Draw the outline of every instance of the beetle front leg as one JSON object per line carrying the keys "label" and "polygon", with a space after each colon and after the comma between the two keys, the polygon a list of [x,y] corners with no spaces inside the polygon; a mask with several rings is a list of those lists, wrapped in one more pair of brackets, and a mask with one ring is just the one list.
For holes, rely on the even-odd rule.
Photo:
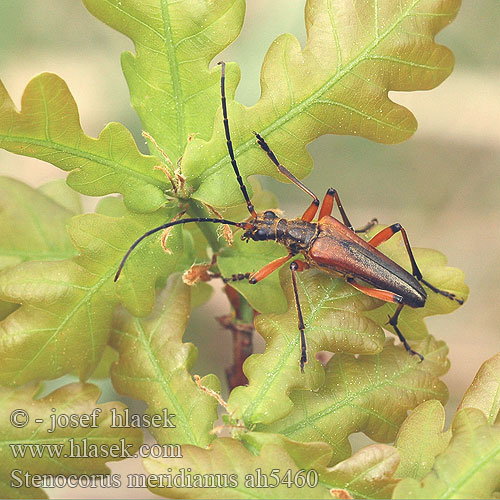
{"label": "beetle front leg", "polygon": [[347,278],[347,282],[352,286],[364,294],[384,301],[399,304],[394,315],[389,317],[388,323],[393,327],[398,337],[403,344],[406,350],[412,355],[416,355],[423,361],[424,359],[422,355],[412,349],[405,338],[402,334],[397,325],[400,312],[405,304],[401,296],[392,292],[385,290],[367,287],[358,283],[352,278]]}
{"label": "beetle front leg", "polygon": [[[237,281],[246,280],[250,279],[251,273],[237,273],[239,274],[234,274],[233,273],[231,277],[224,277],[220,276],[222,280],[225,283],[233,282]],[[218,277],[220,277],[219,276],[215,276]]]}
{"label": "beetle front leg", "polygon": [[250,284],[255,284],[260,281],[264,279],[276,270],[294,255],[288,254],[269,263],[259,270],[253,273],[242,273],[234,274],[230,277],[222,277],[222,279],[225,283],[244,280],[248,279]]}
{"label": "beetle front leg", "polygon": [[296,277],[296,273],[308,268],[310,267],[306,262],[302,261],[293,261],[290,265],[296,307],[298,318],[298,326],[300,333],[301,349],[300,364],[301,372],[304,373],[304,367],[307,362],[307,350],[305,334],[305,326],[301,309],[298,291],[298,287]]}
{"label": "beetle front leg", "polygon": [[422,274],[418,267],[412,251],[406,231],[398,222],[384,229],[368,241],[369,244],[376,247],[389,239],[398,232],[401,232],[406,249],[412,266],[412,275],[419,281],[420,281],[428,287],[434,292],[456,301],[462,305],[464,301],[458,298],[453,293],[437,288],[422,278]]}

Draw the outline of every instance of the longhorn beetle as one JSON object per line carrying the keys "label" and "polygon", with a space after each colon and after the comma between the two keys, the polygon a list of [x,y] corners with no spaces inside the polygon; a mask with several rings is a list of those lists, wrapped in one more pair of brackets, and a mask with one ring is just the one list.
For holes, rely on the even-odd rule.
{"label": "longhorn beetle", "polygon": [[[458,298],[452,293],[437,288],[424,280],[415,260],[405,229],[398,222],[382,230],[367,242],[355,233],[366,231],[374,222],[355,232],[345,212],[337,192],[333,187],[328,189],[321,205],[318,197],[281,164],[262,136],[254,131],[258,144],[282,174],[314,199],[300,218],[289,220],[280,217],[273,211],[266,211],[261,215],[257,214],[248,194],[237,165],[230,135],[225,90],[225,63],[221,61],[221,99],[224,127],[229,157],[250,215],[249,221],[236,222],[220,218],[186,218],[169,222],[148,231],[135,241],[123,257],[115,276],[117,280],[129,255],[143,239],[157,232],[176,225],[197,222],[223,223],[245,229],[241,239],[257,241],[273,240],[287,247],[288,254],[273,261],[254,273],[239,274],[223,280],[232,281],[247,279],[250,284],[255,284],[267,277],[289,260],[297,314],[301,348],[300,365],[302,373],[307,360],[307,353],[304,322],[301,309],[297,283],[296,273],[310,267],[314,267],[335,276],[343,276],[349,284],[366,295],[397,304],[396,312],[388,320],[407,351],[423,360],[423,356],[412,349],[397,326],[399,315],[405,305],[415,308],[423,307],[428,296],[422,284],[434,292],[463,304],[463,300]],[[398,232],[401,232],[412,269],[411,274],[375,248]],[[331,216],[334,202],[340,213],[342,222]],[[306,261],[293,260],[302,253]],[[362,285],[358,280],[365,282],[373,287]],[[317,222],[312,221],[319,210]]]}

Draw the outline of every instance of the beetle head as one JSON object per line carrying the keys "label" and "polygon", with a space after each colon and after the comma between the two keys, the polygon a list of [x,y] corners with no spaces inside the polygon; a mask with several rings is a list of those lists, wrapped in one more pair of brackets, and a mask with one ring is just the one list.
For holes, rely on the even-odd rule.
{"label": "beetle head", "polygon": [[256,218],[250,222],[253,226],[252,228],[245,231],[241,238],[247,241],[251,239],[255,241],[274,240],[276,239],[276,225],[278,217],[273,211],[267,210],[263,215]]}

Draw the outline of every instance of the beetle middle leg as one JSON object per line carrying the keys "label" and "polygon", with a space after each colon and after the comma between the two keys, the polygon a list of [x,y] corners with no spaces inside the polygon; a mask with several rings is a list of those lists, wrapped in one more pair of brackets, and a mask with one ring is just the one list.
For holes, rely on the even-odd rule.
{"label": "beetle middle leg", "polygon": [[367,295],[384,301],[399,304],[393,316],[389,318],[388,324],[392,326],[398,337],[403,344],[406,350],[412,355],[417,355],[423,362],[424,357],[419,353],[411,348],[407,341],[397,326],[399,316],[405,304],[401,296],[392,292],[385,290],[367,287],[358,283],[352,278],[347,278],[347,282],[352,286],[361,292]]}
{"label": "beetle middle leg", "polygon": [[355,233],[365,233],[371,229],[371,228],[377,224],[378,224],[378,220],[377,218],[373,218],[373,219],[360,228],[355,229]]}
{"label": "beetle middle leg", "polygon": [[389,239],[398,232],[401,232],[403,239],[412,267],[412,275],[419,281],[420,281],[434,292],[456,301],[460,304],[464,304],[464,300],[458,298],[452,293],[438,288],[423,279],[421,271],[419,269],[413,254],[406,231],[398,222],[386,228],[381,231],[368,241],[369,244],[376,247]]}
{"label": "beetle middle leg", "polygon": [[[294,296],[298,318],[298,326],[300,334],[301,347],[300,366],[302,372],[304,372],[304,367],[307,362],[307,348],[305,336],[305,326],[299,299],[298,288],[296,277],[296,273],[309,268],[309,265],[303,261],[298,260],[291,262],[290,267],[292,277],[292,281],[294,292]],[[292,254],[287,255],[276,259],[265,266],[258,271],[252,274],[248,273],[233,274],[232,277],[222,278],[225,283],[233,281],[238,281],[248,279],[249,283],[254,284],[264,279],[276,270],[288,260],[295,256]]]}

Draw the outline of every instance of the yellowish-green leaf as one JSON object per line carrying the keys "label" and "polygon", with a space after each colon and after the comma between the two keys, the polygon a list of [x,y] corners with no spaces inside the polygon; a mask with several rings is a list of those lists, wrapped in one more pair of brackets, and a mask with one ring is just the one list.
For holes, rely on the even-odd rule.
{"label": "yellowish-green leaf", "polygon": [[142,155],[138,150],[130,132],[121,124],[111,123],[106,126],[97,139],[87,136],[81,128],[77,106],[65,82],[55,74],[44,73],[34,78],[27,86],[23,95],[20,113],[16,108],[5,88],[0,81],[0,147],[17,154],[38,158],[48,162],[70,173],[67,179],[69,186],[83,194],[94,196],[100,196],[112,193],[122,193],[128,207],[140,212],[154,211],[164,204],[166,200],[163,191],[170,186],[164,173],[153,168],[159,162],[155,157]]}
{"label": "yellowish-green leaf", "polygon": [[[228,83],[228,112],[235,151],[243,176],[262,174],[284,179],[256,143],[252,131],[257,131],[263,135],[281,162],[300,178],[308,174],[312,167],[312,160],[305,148],[308,143],[323,134],[345,134],[361,136],[384,143],[397,143],[409,138],[416,130],[416,121],[410,111],[390,100],[387,93],[392,90],[407,91],[430,89],[441,83],[451,72],[454,62],[450,50],[434,42],[435,35],[455,18],[461,0],[378,0],[356,1],[307,0],[305,14],[307,34],[307,42],[303,50],[295,37],[289,34],[279,36],[271,46],[264,61],[261,73],[261,98],[255,105],[249,108],[232,101],[232,82]],[[199,137],[189,143],[182,164],[183,172],[196,190],[194,197],[215,206],[226,206],[240,203],[241,195],[237,183],[220,181],[233,177],[226,146],[220,109],[215,119],[214,133],[209,142]]]}
{"label": "yellowish-green leaf", "polygon": [[255,322],[256,330],[266,339],[266,351],[262,354],[254,354],[246,360],[243,369],[249,381],[249,386],[235,388],[228,399],[229,410],[237,418],[241,418],[248,427],[260,422],[268,424],[290,413],[293,404],[288,395],[292,389],[317,389],[324,381],[324,369],[314,356],[320,351],[374,354],[383,348],[384,336],[382,330],[370,320],[363,316],[363,312],[378,305],[377,300],[358,293],[341,279],[333,279],[324,273],[314,270],[305,271],[297,276],[303,316],[305,321],[309,361],[303,374],[300,370],[300,340],[290,270],[286,266],[280,274],[289,309],[285,314],[267,314],[258,316]]}
{"label": "yellowish-green leaf", "polygon": [[[84,0],[84,4],[93,15],[130,38],[135,43],[136,55],[126,51],[122,57],[122,66],[129,87],[132,104],[141,119],[144,129],[152,135],[161,148],[175,163],[182,155],[190,134],[198,134],[205,139],[209,139],[213,126],[213,116],[220,102],[220,73],[218,69],[208,69],[212,59],[234,40],[239,33],[244,19],[245,0],[186,0],[181,2],[162,0],[127,0]],[[228,67],[228,78],[232,94],[239,78],[239,71],[236,65]]]}
{"label": "yellowish-green leaf", "polygon": [[[120,460],[134,455],[142,441],[142,430],[133,427],[121,428],[112,427],[112,410],[121,413],[125,407],[121,402],[96,403],[101,391],[93,384],[71,384],[62,387],[40,399],[32,399],[37,391],[36,386],[30,385],[17,389],[0,388],[0,492],[1,498],[47,498],[43,490],[36,486],[34,475],[46,475],[49,479],[55,476],[108,475],[110,471],[105,462]],[[56,415],[64,425],[66,421],[65,415],[74,415],[73,421],[80,425],[53,426]],[[18,415],[13,420],[23,425],[13,425],[11,419],[15,409]],[[26,486],[26,472],[34,483]]]}
{"label": "yellowish-green leaf", "polygon": [[486,416],[489,423],[498,422],[500,406],[500,354],[497,354],[485,362],[484,362],[474,379],[471,385],[466,392],[458,409],[470,407],[480,409]]}
{"label": "yellowish-green leaf", "polygon": [[[144,319],[134,318],[127,314],[121,314],[117,319],[111,341],[120,356],[119,361],[112,368],[112,379],[115,389],[121,394],[144,400],[148,405],[147,413],[152,416],[167,413],[173,415],[171,422],[176,427],[159,427],[149,429],[160,444],[191,444],[204,447],[209,444],[215,436],[210,434],[217,416],[217,401],[199,388],[193,380],[189,372],[197,356],[197,351],[194,345],[182,342],[182,337],[190,315],[190,298],[191,288],[182,282],[181,276],[177,274],[171,277],[165,290],[159,295],[156,309],[152,315]],[[220,384],[215,376],[202,378],[202,385],[220,393]]]}
{"label": "yellowish-green leaf", "polygon": [[69,188],[64,179],[57,179],[49,182],[39,187],[38,190],[39,191],[73,214],[77,215],[83,212],[82,204],[82,198],[78,193]]}
{"label": "yellowish-green leaf", "polygon": [[113,311],[120,298],[129,309],[139,315],[149,314],[154,306],[156,280],[172,273],[180,258],[188,258],[188,251],[183,255],[183,243],[182,232],[178,230],[172,232],[169,239],[170,254],[164,253],[159,242],[160,236],[151,238],[140,245],[125,267],[118,283],[112,281],[123,255],[132,241],[142,232],[145,225],[156,226],[164,220],[165,212],[149,215],[129,215],[118,219],[92,214],[73,218],[70,231],[72,239],[82,254],[73,260],[49,262],[27,262],[7,269],[0,274],[0,299],[24,305],[0,323],[0,355],[3,360],[0,370],[0,380],[2,384],[17,385],[33,380],[52,379],[76,370],[82,379],[87,378],[97,366],[109,336]]}
{"label": "yellowish-green leaf", "polygon": [[258,425],[255,430],[281,433],[292,439],[305,442],[321,440],[330,444],[333,450],[335,462],[347,458],[352,451],[347,437],[354,432],[362,432],[377,442],[392,442],[408,412],[426,399],[437,399],[445,403],[448,396],[447,388],[438,378],[448,370],[449,364],[446,355],[448,350],[444,342],[437,342],[430,336],[414,346],[425,356],[425,361],[421,362],[407,353],[402,345],[394,346],[391,339],[380,354],[357,356],[346,354],[336,354],[327,364],[324,384],[317,391],[295,390],[290,396],[293,408],[287,416],[269,425]]}
{"label": "yellowish-green leaf", "polygon": [[0,269],[26,261],[39,260],[60,260],[70,258],[78,253],[68,237],[66,227],[74,213],[40,190],[36,190],[21,182],[7,177],[0,177],[0,226],[1,230],[0,249]]}
{"label": "yellowish-green leaf", "polygon": [[[309,486],[306,481],[307,472],[296,464],[286,449],[278,444],[271,443],[263,445],[258,454],[250,452],[241,442],[231,438],[219,438],[212,443],[208,449],[204,449],[189,445],[182,447],[183,459],[144,459],[144,466],[150,474],[148,480],[154,493],[167,498],[202,498],[233,499],[260,498],[272,499],[321,498],[331,498],[328,489],[321,484]],[[179,474],[181,470],[187,471],[194,486],[174,487],[154,487],[156,481],[160,481],[163,474]],[[288,479],[290,486],[286,483]]]}
{"label": "yellowish-green leaf", "polygon": [[297,466],[309,470],[313,470],[317,473],[320,484],[329,488],[334,498],[359,498],[382,499],[389,498],[398,480],[393,477],[399,462],[398,451],[393,447],[381,444],[368,446],[360,450],[351,457],[339,463],[333,467],[328,467],[332,454],[332,449],[328,444],[320,442],[303,443],[291,440],[281,435],[269,433],[250,432],[242,434],[241,438],[247,448],[256,453],[261,449],[264,444],[273,444],[280,445],[293,459]]}
{"label": "yellowish-green leaf", "polygon": [[469,499],[492,498],[492,494],[500,489],[500,426],[488,424],[485,416],[480,410],[473,408],[464,408],[457,413],[454,419],[452,427],[452,438],[446,450],[438,456],[432,469],[420,482],[414,479],[405,479],[398,484],[394,491],[393,498],[402,499]]}
{"label": "yellowish-green leaf", "polygon": [[108,344],[104,349],[102,356],[96,368],[92,373],[89,378],[92,380],[98,380],[107,379],[110,377],[111,369],[112,365],[118,360],[118,353],[111,347]]}
{"label": "yellowish-green leaf", "polygon": [[391,446],[377,444],[363,448],[349,458],[326,470],[325,474],[320,475],[321,481],[330,485],[333,498],[347,498],[341,494],[346,491],[352,498],[373,499],[384,499],[389,498],[398,480],[393,477],[400,461],[397,450]]}
{"label": "yellowish-green leaf", "polygon": [[[0,177],[0,228],[1,232],[0,247],[0,270],[17,264],[21,262],[35,260],[56,260],[70,258],[77,253],[69,238],[66,229],[72,215],[79,213],[80,208],[78,195],[68,188],[63,181],[55,181],[42,186],[36,190],[16,180],[6,177]],[[0,320],[18,308],[18,304],[0,301]]]}
{"label": "yellowish-green leaf", "polygon": [[435,457],[445,450],[451,438],[451,429],[443,433],[445,418],[445,411],[440,401],[434,400],[428,400],[421,404],[411,412],[401,427],[397,436],[395,444],[399,452],[401,461],[395,477],[404,478],[413,478],[419,480],[429,472],[434,463]]}

